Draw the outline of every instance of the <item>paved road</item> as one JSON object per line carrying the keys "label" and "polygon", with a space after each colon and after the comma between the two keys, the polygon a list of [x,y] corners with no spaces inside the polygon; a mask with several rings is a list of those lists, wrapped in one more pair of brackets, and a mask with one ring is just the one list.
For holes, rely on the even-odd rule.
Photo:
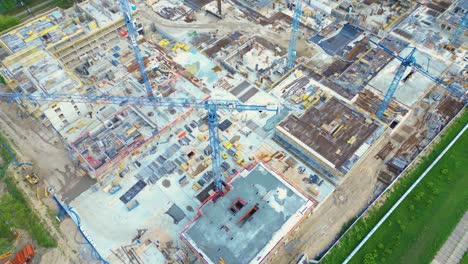
{"label": "paved road", "polygon": [[[48,4],[54,0],[46,0],[46,1],[39,3],[39,4],[32,7],[30,7],[30,9],[33,14],[39,10],[42,10],[44,6]],[[15,16],[19,18],[23,17],[23,16],[28,14],[26,9],[23,11],[18,13],[13,16]]]}
{"label": "paved road", "polygon": [[464,216],[460,221],[445,243],[439,251],[434,259],[430,264],[458,264],[462,258],[464,254],[468,249],[468,212],[466,212]]}

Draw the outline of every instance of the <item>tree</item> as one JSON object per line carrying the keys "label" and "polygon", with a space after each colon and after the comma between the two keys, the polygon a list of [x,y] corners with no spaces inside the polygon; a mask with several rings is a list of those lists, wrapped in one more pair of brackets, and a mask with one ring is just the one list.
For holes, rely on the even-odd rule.
{"label": "tree", "polygon": [[19,24],[20,22],[21,21],[17,18],[13,16],[10,16],[0,15],[0,32],[1,32],[7,29]]}
{"label": "tree", "polygon": [[14,8],[15,6],[16,8],[16,2],[17,4],[16,0],[1,0],[0,3],[0,10],[4,11],[8,11]]}
{"label": "tree", "polygon": [[376,252],[372,253],[367,253],[364,258],[364,264],[376,264],[377,262],[377,258],[378,256]]}
{"label": "tree", "polygon": [[414,197],[415,201],[420,202],[418,201],[422,201],[425,196],[425,193],[423,191],[419,191]]}
{"label": "tree", "polygon": [[71,7],[72,5],[73,7],[74,1],[72,0],[54,0],[56,5],[61,8],[66,9]]}
{"label": "tree", "polygon": [[6,252],[10,251],[14,249],[13,243],[5,238],[0,238],[0,252]]}

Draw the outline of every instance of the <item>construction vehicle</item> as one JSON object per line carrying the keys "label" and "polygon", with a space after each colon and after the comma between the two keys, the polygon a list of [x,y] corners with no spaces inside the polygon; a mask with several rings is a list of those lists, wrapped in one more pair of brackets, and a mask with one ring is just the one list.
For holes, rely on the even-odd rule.
{"label": "construction vehicle", "polygon": [[170,41],[166,39],[163,39],[157,43],[162,47],[165,47],[169,45],[170,43]]}
{"label": "construction vehicle", "polygon": [[38,183],[39,182],[39,178],[34,172],[32,173],[26,174],[24,177],[27,182],[29,182],[29,184],[34,185]]}
{"label": "construction vehicle", "polygon": [[223,159],[227,159],[228,156],[226,152],[224,152],[223,151],[222,156]]}
{"label": "construction vehicle", "polygon": [[183,43],[176,43],[172,48],[171,50],[174,51],[178,49],[181,49],[185,51],[189,51],[190,49],[191,48],[187,45]]}

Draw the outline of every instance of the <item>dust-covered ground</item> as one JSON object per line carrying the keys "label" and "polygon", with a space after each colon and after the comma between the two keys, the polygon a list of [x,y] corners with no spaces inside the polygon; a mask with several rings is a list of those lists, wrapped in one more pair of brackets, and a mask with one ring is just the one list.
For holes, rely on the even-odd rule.
{"label": "dust-covered ground", "polygon": [[[52,187],[55,193],[60,194],[63,198],[68,200],[75,197],[94,183],[90,178],[78,176],[76,167],[71,160],[67,150],[54,132],[40,124],[39,121],[22,113],[17,105],[0,102],[0,133],[10,141],[11,148],[16,152],[18,161],[23,162],[29,162],[33,164],[32,170],[37,174],[40,180],[39,184],[32,186],[25,182],[15,166],[11,164],[9,174],[16,178],[19,188],[25,192],[32,206],[46,225],[58,243],[58,247],[53,249],[36,248],[37,253],[32,263],[58,264],[67,263],[92,263],[91,260],[79,255],[80,252],[87,253],[88,249],[83,249],[82,238],[79,233],[75,235],[77,227],[69,218],[58,224],[54,216],[58,210],[50,195],[46,197],[45,192],[46,188]],[[34,243],[28,235],[22,235],[19,240],[18,249],[23,244]],[[0,191],[5,189],[0,186]]]}

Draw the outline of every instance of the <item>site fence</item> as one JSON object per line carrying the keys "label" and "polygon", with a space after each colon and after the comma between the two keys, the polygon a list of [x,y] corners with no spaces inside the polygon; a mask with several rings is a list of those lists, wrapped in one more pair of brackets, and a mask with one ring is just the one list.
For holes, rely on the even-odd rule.
{"label": "site fence", "polygon": [[[447,124],[423,149],[405,168],[379,195],[372,199],[370,204],[361,211],[353,222],[341,235],[337,237],[329,247],[323,251],[318,255],[320,256],[318,260],[315,259],[308,262],[313,263],[319,263],[325,258],[327,254],[329,254],[340,241],[354,226],[363,216],[369,209],[375,205],[380,198],[386,194],[391,190],[395,183],[397,183],[400,178],[405,175],[408,170],[413,167],[414,164],[418,162],[420,158],[433,143],[440,138],[442,134],[446,131],[455,120],[462,115],[466,107],[464,106]],[[356,248],[360,245],[358,244]]]}

